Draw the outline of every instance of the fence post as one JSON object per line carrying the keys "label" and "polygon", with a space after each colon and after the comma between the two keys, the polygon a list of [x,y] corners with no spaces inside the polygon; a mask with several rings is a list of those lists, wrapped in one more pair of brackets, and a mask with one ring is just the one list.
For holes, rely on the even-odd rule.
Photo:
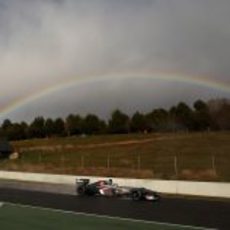
{"label": "fence post", "polygon": [[61,154],[61,170],[64,174],[65,172],[65,158],[64,154]]}
{"label": "fence post", "polygon": [[178,177],[178,167],[177,156],[174,156],[174,170],[176,178]]}
{"label": "fence post", "polygon": [[211,159],[212,163],[212,169],[216,174],[216,168],[215,155],[212,155]]}
{"label": "fence post", "polygon": [[141,168],[141,157],[139,153],[137,156],[137,162],[138,166],[137,164],[137,169],[140,170]]}
{"label": "fence post", "polygon": [[42,162],[42,153],[40,151],[39,154],[38,159],[39,157],[38,162],[40,165]]}
{"label": "fence post", "polygon": [[81,156],[81,167],[84,168],[85,164],[84,157],[83,153]]}
{"label": "fence post", "polygon": [[107,158],[107,167],[109,170],[110,166],[110,153],[108,153]]}

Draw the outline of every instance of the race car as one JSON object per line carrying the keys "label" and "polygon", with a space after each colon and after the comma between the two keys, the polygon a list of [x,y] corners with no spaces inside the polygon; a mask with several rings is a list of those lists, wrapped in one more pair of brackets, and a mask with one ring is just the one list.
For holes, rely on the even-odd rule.
{"label": "race car", "polygon": [[93,183],[92,182],[91,184],[89,179],[77,179],[76,182],[76,191],[78,195],[82,196],[86,195],[91,196],[95,196],[116,197],[126,197],[136,201],[143,200],[152,201],[156,201],[160,199],[160,195],[155,191],[141,187],[120,186],[117,184],[113,183],[112,179],[106,180],[100,180]]}

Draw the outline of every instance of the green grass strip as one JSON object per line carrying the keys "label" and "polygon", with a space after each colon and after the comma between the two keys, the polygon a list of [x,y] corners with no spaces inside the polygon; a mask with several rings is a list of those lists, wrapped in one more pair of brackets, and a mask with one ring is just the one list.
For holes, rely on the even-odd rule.
{"label": "green grass strip", "polygon": [[115,230],[125,230],[129,229],[136,230],[143,230],[141,229],[150,230],[190,230],[211,230],[207,228],[187,226],[164,223],[153,222],[149,221],[129,219],[123,218],[106,216],[102,216],[94,214],[80,213],[73,212],[46,208],[35,207],[31,206],[7,203],[3,203],[3,205],[0,205],[0,223],[1,229],[8,230],[32,230],[30,229],[37,230],[70,230],[74,229],[87,230],[108,230],[106,229]]}

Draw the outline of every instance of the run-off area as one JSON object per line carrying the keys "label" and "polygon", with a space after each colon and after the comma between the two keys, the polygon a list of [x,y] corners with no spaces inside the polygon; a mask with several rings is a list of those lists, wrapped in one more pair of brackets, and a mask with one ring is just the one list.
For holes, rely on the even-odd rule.
{"label": "run-off area", "polygon": [[118,217],[102,216],[94,214],[81,213],[59,210],[38,207],[2,202],[0,202],[0,223],[1,229],[8,230],[15,230],[13,229],[22,230],[49,230],[53,229],[58,230],[70,230],[74,229],[89,230],[108,230],[106,229],[115,230],[125,230],[129,229],[136,230],[183,230],[181,229],[190,230],[211,230],[207,228],[178,225],[167,223],[162,223],[140,220],[120,218]]}

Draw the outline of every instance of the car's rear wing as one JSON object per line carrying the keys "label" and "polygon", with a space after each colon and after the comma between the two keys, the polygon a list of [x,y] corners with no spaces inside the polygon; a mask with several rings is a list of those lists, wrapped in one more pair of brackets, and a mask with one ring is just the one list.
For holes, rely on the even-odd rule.
{"label": "car's rear wing", "polygon": [[81,185],[85,185],[89,184],[90,180],[91,179],[81,178],[80,179],[76,179],[76,183],[78,186]]}

